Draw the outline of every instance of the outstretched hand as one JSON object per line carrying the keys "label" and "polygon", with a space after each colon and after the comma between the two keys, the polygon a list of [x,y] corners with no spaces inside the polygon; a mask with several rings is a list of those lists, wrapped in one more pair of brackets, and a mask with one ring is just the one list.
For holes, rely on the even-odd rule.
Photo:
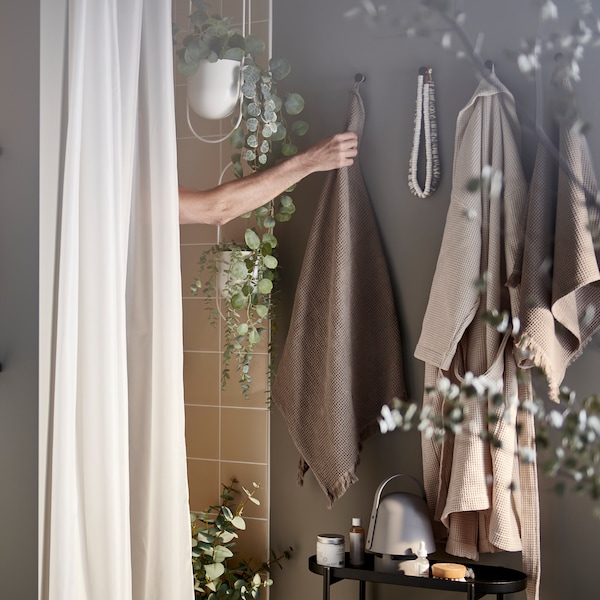
{"label": "outstretched hand", "polygon": [[356,133],[352,132],[345,132],[336,134],[317,143],[304,152],[304,158],[310,165],[312,171],[327,171],[352,165],[358,153],[358,137]]}

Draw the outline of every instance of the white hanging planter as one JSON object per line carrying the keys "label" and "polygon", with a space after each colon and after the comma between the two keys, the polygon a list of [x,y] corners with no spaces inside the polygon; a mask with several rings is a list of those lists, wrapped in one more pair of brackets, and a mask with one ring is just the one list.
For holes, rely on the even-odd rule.
{"label": "white hanging planter", "polygon": [[216,120],[229,116],[234,110],[240,96],[241,80],[241,64],[238,60],[220,59],[212,63],[205,60],[200,61],[198,71],[192,76],[188,78],[188,105],[197,114],[205,119]]}

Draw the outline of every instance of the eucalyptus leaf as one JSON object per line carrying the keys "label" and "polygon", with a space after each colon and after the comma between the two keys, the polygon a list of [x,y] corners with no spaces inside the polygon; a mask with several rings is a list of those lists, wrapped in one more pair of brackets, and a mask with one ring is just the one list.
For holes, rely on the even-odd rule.
{"label": "eucalyptus leaf", "polygon": [[197,532],[196,539],[201,542],[204,542],[209,544],[215,541],[215,536],[206,531],[201,530]]}
{"label": "eucalyptus leaf", "polygon": [[232,557],[233,553],[230,549],[225,546],[219,545],[214,548],[213,557],[213,561],[216,563],[221,563],[227,559]]}
{"label": "eucalyptus leaf", "polygon": [[248,161],[246,162],[251,162],[255,160],[256,158],[256,153],[252,150],[248,149],[245,149],[243,155],[244,160]]}
{"label": "eucalyptus leaf", "polygon": [[276,247],[278,242],[276,237],[271,233],[269,232],[265,232],[262,237],[262,243],[265,244],[269,244],[272,248]]}
{"label": "eucalyptus leaf", "polygon": [[260,304],[255,306],[256,313],[257,313],[260,318],[265,318],[268,314],[269,311],[267,306]]}
{"label": "eucalyptus leaf", "polygon": [[210,52],[210,48],[205,45],[200,43],[198,40],[194,40],[186,46],[184,54],[184,58],[186,63],[191,64],[197,64],[200,60],[205,59],[209,56]]}
{"label": "eucalyptus leaf", "polygon": [[264,294],[270,294],[273,288],[273,282],[266,278],[262,278],[258,283],[258,289],[259,293]]}
{"label": "eucalyptus leaf", "polygon": [[277,125],[277,129],[273,134],[271,137],[272,142],[273,141],[282,141],[286,138],[287,134],[287,131],[285,127],[282,123],[278,123]]}
{"label": "eucalyptus leaf", "polygon": [[254,116],[246,121],[246,125],[248,129],[248,131],[252,132],[256,132],[258,128],[259,124],[259,121]]}
{"label": "eucalyptus leaf", "polygon": [[304,136],[309,130],[309,126],[307,122],[302,120],[295,120],[292,125],[292,132],[296,135],[300,136]]}
{"label": "eucalyptus leaf", "polygon": [[239,515],[237,515],[232,519],[232,523],[237,529],[244,530],[246,529],[246,525],[244,519]]}
{"label": "eucalyptus leaf", "polygon": [[246,82],[242,85],[241,89],[242,93],[247,99],[252,100],[256,97],[256,87],[254,83]]}
{"label": "eucalyptus leaf", "polygon": [[264,154],[270,151],[270,145],[268,141],[267,140],[263,140],[260,146],[260,152]]}
{"label": "eucalyptus leaf", "polygon": [[214,581],[218,579],[225,571],[225,566],[221,563],[212,563],[204,565],[204,568],[207,580]]}
{"label": "eucalyptus leaf", "polygon": [[263,112],[263,116],[262,117],[264,122],[268,123],[275,122],[277,119],[277,115],[273,109],[271,108],[265,108]]}
{"label": "eucalyptus leaf", "polygon": [[240,323],[237,328],[237,330],[238,334],[243,336],[247,334],[248,330],[248,324],[246,323]]}
{"label": "eucalyptus leaf", "polygon": [[[239,58],[234,58],[241,61],[243,57],[243,52],[245,48],[245,39],[241,31],[236,29],[230,32],[229,38],[227,44],[230,50],[239,50]],[[224,58],[230,58],[232,57],[224,56]]]}
{"label": "eucalyptus leaf", "polygon": [[247,228],[244,235],[246,244],[251,250],[257,250],[260,246],[260,239],[257,233],[253,229]]}
{"label": "eucalyptus leaf", "polygon": [[268,155],[266,154],[262,154],[258,156],[258,160],[259,164],[264,165],[267,163],[268,159]]}
{"label": "eucalyptus leaf", "polygon": [[225,52],[222,57],[223,59],[239,61],[243,60],[244,53],[243,48],[228,48]]}
{"label": "eucalyptus leaf", "polygon": [[260,336],[259,332],[255,329],[254,329],[249,332],[248,339],[249,343],[253,346],[259,343],[260,341]]}
{"label": "eucalyptus leaf", "polygon": [[239,537],[237,533],[233,531],[222,531],[219,536],[219,539],[221,543],[226,544],[230,542]]}
{"label": "eucalyptus leaf", "polygon": [[264,227],[269,229],[274,227],[276,223],[274,217],[273,217],[269,215],[264,220]]}
{"label": "eucalyptus leaf", "polygon": [[258,138],[255,134],[251,134],[247,136],[246,141],[246,145],[250,148],[257,148],[258,146]]}
{"label": "eucalyptus leaf", "polygon": [[246,50],[249,53],[254,57],[259,56],[265,52],[266,46],[263,40],[256,36],[251,34],[246,36],[246,40],[245,44]]}
{"label": "eucalyptus leaf", "polygon": [[233,164],[233,173],[235,177],[240,178],[243,176],[243,168],[240,162],[238,162]]}
{"label": "eucalyptus leaf", "polygon": [[237,281],[244,280],[248,275],[248,271],[244,262],[241,262],[236,260],[231,263],[228,274],[230,280]]}
{"label": "eucalyptus leaf", "polygon": [[246,306],[247,302],[247,297],[239,291],[238,293],[232,295],[230,300],[232,308],[235,310],[239,310]]}
{"label": "eucalyptus leaf", "polygon": [[283,105],[283,101],[280,97],[276,95],[272,95],[270,100],[273,100],[274,104],[273,109],[275,112],[279,112],[281,109]]}
{"label": "eucalyptus leaf", "polygon": [[287,60],[282,58],[274,57],[269,62],[269,67],[273,75],[276,80],[281,80],[285,78],[289,74],[291,70],[291,66]]}
{"label": "eucalyptus leaf", "polygon": [[[243,67],[242,71],[243,77],[244,82],[246,82],[250,84],[256,84],[260,81],[261,75],[260,69],[256,65],[252,64],[248,64]],[[253,85],[254,90],[255,86]]]}
{"label": "eucalyptus leaf", "polygon": [[277,258],[272,255],[266,255],[263,260],[266,267],[270,269],[274,269],[278,266],[278,262]]}
{"label": "eucalyptus leaf", "polygon": [[300,94],[296,93],[291,93],[286,95],[284,104],[286,112],[290,115],[295,115],[299,114],[303,111],[304,107],[304,99]]}
{"label": "eucalyptus leaf", "polygon": [[261,112],[261,111],[260,107],[255,103],[253,102],[248,105],[247,110],[249,115],[255,117],[256,117],[260,116]]}
{"label": "eucalyptus leaf", "polygon": [[287,157],[294,156],[298,151],[298,147],[291,143],[285,143],[282,147],[282,154]]}
{"label": "eucalyptus leaf", "polygon": [[230,138],[230,142],[233,148],[240,149],[244,147],[245,141],[245,133],[242,127],[237,127],[233,132]]}
{"label": "eucalyptus leaf", "polygon": [[294,205],[292,197],[286,194],[282,194],[280,197],[280,201],[281,205],[285,207],[290,207]]}

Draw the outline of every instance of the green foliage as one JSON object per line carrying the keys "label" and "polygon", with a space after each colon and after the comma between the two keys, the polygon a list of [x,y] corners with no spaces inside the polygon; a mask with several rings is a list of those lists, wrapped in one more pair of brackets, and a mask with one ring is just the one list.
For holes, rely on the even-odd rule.
{"label": "green foliage", "polygon": [[[254,349],[268,333],[268,319],[273,307],[273,283],[278,277],[277,268],[278,262],[273,253],[278,241],[268,231],[259,236],[254,229],[246,229],[246,246],[232,245],[226,242],[212,246],[201,255],[199,261],[199,272],[197,280],[191,284],[191,293],[204,295],[215,325],[218,321],[219,307],[217,303],[222,296],[222,315],[225,321],[223,369],[221,375],[221,381],[223,388],[231,377],[230,369],[231,359],[235,362],[242,393],[248,399],[252,377],[250,367]],[[220,285],[224,288],[216,293]]]}
{"label": "green foliage", "polygon": [[[287,77],[292,69],[284,58],[272,58],[266,70],[257,63],[257,56],[264,51],[265,43],[255,36],[240,37],[239,32],[230,28],[230,18],[208,17],[209,5],[197,0],[191,19],[195,31],[183,39],[184,48],[179,51],[179,70],[186,74],[197,69],[197,62],[202,59],[215,60],[234,48],[242,51],[242,121],[229,138],[235,151],[230,158],[236,178],[267,169],[298,153],[297,139],[307,133],[309,125],[297,116],[304,110],[304,99],[297,92],[282,94],[278,93],[277,84]],[[199,261],[200,270],[197,281],[191,284],[192,292],[213,295],[218,271],[223,268],[226,272],[223,314],[226,326],[222,385],[229,381],[231,358],[236,362],[242,394],[247,398],[252,380],[250,367],[253,351],[258,343],[268,336],[268,319],[273,317],[273,295],[278,277],[277,240],[273,230],[277,222],[289,222],[296,209],[291,195],[295,185],[281,195],[242,217],[251,220],[245,232],[243,245],[220,244],[206,251]],[[224,264],[222,251],[232,251]],[[203,47],[211,45],[211,53]]]}
{"label": "green foliage", "polygon": [[195,599],[222,600],[254,600],[259,598],[261,588],[269,587],[273,582],[269,576],[271,568],[276,564],[281,567],[281,560],[290,558],[293,548],[289,547],[278,556],[273,551],[269,560],[265,562],[255,561],[240,561],[235,553],[236,542],[240,532],[246,529],[243,513],[248,501],[260,506],[260,501],[254,496],[260,485],[253,483],[254,490],[250,491],[243,487],[244,499],[236,503],[235,500],[241,493],[235,486],[238,480],[233,479],[230,485],[223,485],[221,503],[197,514],[191,513],[192,549],[192,560],[194,579]]}
{"label": "green foliage", "polygon": [[[536,448],[518,447],[516,453],[520,460],[526,463],[534,460],[537,454],[544,458],[543,469],[548,476],[559,478],[555,488],[560,495],[569,492],[589,495],[593,501],[600,500],[600,395],[594,394],[579,401],[574,391],[562,386],[560,393],[560,403],[547,408],[547,403],[538,398],[522,402],[516,397],[510,400],[518,410],[528,412],[534,417],[536,425]],[[382,433],[395,430],[408,431],[415,429],[441,443],[447,435],[457,435],[463,432],[468,416],[468,400],[476,398],[488,407],[487,422],[495,423],[502,419],[509,420],[510,412],[509,408],[499,417],[499,410],[505,402],[501,381],[494,381],[486,376],[476,376],[467,372],[459,385],[441,377],[435,388],[427,389],[426,393],[443,398],[444,410],[441,414],[432,414],[427,405],[419,410],[416,403],[394,399],[392,409],[384,405],[379,422]],[[502,333],[518,324],[511,324],[507,314],[490,311],[483,317],[487,324]],[[484,430],[475,433],[492,447],[501,448],[502,442]],[[543,374],[537,369],[535,374],[544,380]],[[600,510],[595,513],[600,517]]]}
{"label": "green foliage", "polygon": [[[246,54],[257,56],[265,52],[265,43],[255,36],[244,36],[241,30],[232,27],[232,22],[231,18],[210,13],[211,5],[201,0],[193,0],[194,9],[189,18],[190,20],[191,30],[185,35],[177,52],[178,61],[177,68],[184,76],[191,76],[195,74],[201,60],[215,62],[220,59],[228,59],[241,61]],[[179,28],[174,28],[174,38],[179,32]]]}

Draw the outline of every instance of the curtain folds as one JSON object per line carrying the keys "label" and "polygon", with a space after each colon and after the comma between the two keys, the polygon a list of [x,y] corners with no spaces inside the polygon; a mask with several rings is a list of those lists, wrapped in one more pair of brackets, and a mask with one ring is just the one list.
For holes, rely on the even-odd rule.
{"label": "curtain folds", "polygon": [[169,0],[69,0],[67,128],[58,267],[53,403],[50,438],[43,596],[49,600],[192,600],[193,593],[183,411],[181,297],[175,131],[172,70],[171,7]]}

